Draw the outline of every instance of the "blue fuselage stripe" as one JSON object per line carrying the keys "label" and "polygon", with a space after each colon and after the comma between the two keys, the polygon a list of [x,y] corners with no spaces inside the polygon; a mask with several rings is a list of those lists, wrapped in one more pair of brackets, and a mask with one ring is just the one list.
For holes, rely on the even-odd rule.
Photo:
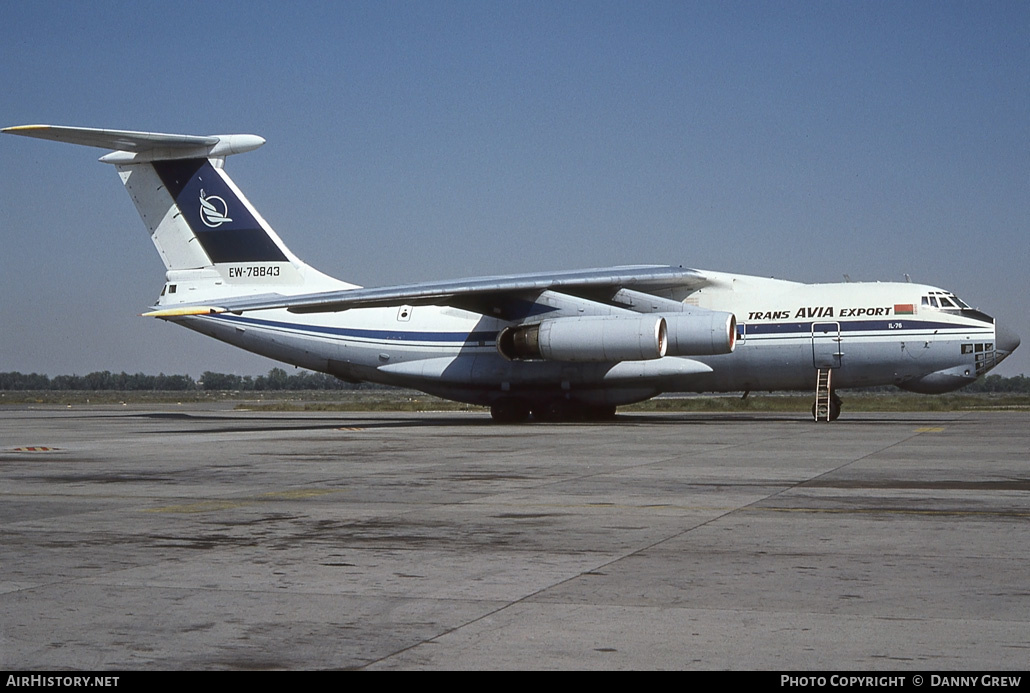
{"label": "blue fuselage stripe", "polygon": [[974,326],[951,323],[912,320],[901,317],[889,320],[838,321],[832,320],[783,323],[746,323],[746,333],[748,337],[756,335],[773,334],[781,335],[785,334],[808,335],[812,333],[813,325],[839,324],[841,333],[882,331],[894,333],[949,329],[990,329],[989,325]]}
{"label": "blue fuselage stripe", "polygon": [[320,334],[370,340],[449,343],[460,344],[471,342],[494,342],[497,333],[491,331],[469,332],[435,332],[380,330],[337,327],[283,322],[250,318],[228,314],[219,314],[210,317],[261,327],[295,330]]}
{"label": "blue fuselage stripe", "polygon": [[[373,341],[450,344],[457,345],[472,343],[487,345],[495,342],[497,333],[493,331],[456,332],[368,329],[285,322],[239,316],[227,313],[205,316],[239,324],[272,329],[296,331],[322,335]],[[935,331],[959,331],[973,333],[991,333],[990,326],[907,320],[883,320],[839,322],[842,337],[900,338],[922,336]],[[812,335],[812,322],[798,322],[794,323],[746,323],[746,337],[783,339],[808,338]]]}

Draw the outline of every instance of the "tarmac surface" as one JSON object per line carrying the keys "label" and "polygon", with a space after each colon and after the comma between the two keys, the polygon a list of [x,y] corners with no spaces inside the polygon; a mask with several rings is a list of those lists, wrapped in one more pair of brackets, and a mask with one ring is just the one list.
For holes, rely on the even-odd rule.
{"label": "tarmac surface", "polygon": [[847,414],[834,424],[814,424],[802,414],[622,414],[611,424],[494,425],[482,414],[272,414],[172,405],[160,407],[4,407],[0,417],[0,669],[620,669],[1023,670],[1030,659],[1030,412]]}

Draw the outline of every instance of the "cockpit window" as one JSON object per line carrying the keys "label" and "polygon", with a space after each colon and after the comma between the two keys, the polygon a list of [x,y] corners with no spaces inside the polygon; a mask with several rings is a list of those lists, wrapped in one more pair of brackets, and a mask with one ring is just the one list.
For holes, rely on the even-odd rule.
{"label": "cockpit window", "polygon": [[966,303],[953,294],[941,291],[932,291],[928,295],[924,295],[921,299],[921,305],[925,308],[944,310],[973,310]]}
{"label": "cockpit window", "polygon": [[952,315],[957,315],[993,325],[995,320],[990,316],[971,307],[952,293],[940,290],[931,290],[921,297],[920,305],[923,311],[940,311]]}

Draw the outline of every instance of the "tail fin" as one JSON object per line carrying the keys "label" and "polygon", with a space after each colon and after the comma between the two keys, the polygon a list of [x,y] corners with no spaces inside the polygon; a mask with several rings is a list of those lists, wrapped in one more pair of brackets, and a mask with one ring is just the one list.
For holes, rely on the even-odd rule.
{"label": "tail fin", "polygon": [[322,274],[301,261],[286,246],[223,170],[225,156],[253,150],[265,143],[265,139],[252,135],[195,136],[40,125],[30,125],[3,129],[7,133],[116,150],[99,159],[115,165],[166,267],[167,284],[158,303],[164,305],[202,300],[210,298],[274,292],[287,294],[355,287]]}

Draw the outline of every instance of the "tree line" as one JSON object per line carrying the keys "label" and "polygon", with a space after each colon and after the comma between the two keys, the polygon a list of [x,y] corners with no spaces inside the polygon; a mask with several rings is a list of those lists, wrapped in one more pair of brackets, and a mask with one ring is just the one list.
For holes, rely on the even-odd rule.
{"label": "tree line", "polygon": [[16,391],[25,390],[144,391],[198,391],[202,390],[237,391],[314,390],[347,390],[372,388],[376,385],[347,383],[329,375],[305,371],[290,374],[281,368],[272,368],[267,375],[245,376],[205,371],[198,380],[188,375],[157,375],[118,373],[99,371],[81,375],[59,375],[52,378],[44,374],[12,372],[0,372],[0,390]]}
{"label": "tree line", "polygon": [[[0,390],[13,391],[37,390],[130,391],[197,391],[201,390],[238,391],[327,390],[375,389],[382,386],[368,383],[355,384],[342,381],[327,374],[303,371],[290,374],[281,368],[272,368],[267,375],[257,376],[228,374],[205,371],[197,381],[189,375],[155,375],[119,373],[100,371],[82,375],[59,375],[52,378],[38,373],[0,372]],[[1030,377],[1023,375],[1008,377],[989,375],[962,389],[967,393],[1030,393]],[[892,387],[868,388],[877,391],[893,391]]]}
{"label": "tree line", "polygon": [[1025,393],[1030,392],[1030,378],[1025,375],[1021,375],[1010,377],[1004,377],[996,375],[989,375],[980,378],[974,383],[961,390],[962,392],[989,393],[995,392],[1000,393]]}

